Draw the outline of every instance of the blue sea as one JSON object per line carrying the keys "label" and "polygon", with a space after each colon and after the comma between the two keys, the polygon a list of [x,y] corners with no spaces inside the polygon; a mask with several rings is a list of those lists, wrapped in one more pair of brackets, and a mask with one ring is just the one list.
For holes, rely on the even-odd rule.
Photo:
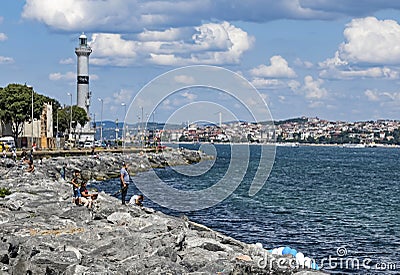
{"label": "blue sea", "polygon": [[[274,165],[267,181],[260,191],[253,197],[249,196],[249,187],[259,165],[261,149],[261,145],[250,145],[250,161],[244,177],[237,189],[226,199],[212,207],[198,211],[184,212],[173,211],[160,206],[148,199],[144,200],[144,205],[172,215],[186,215],[192,220],[247,243],[260,243],[267,249],[288,246],[315,260],[317,264],[331,274],[400,274],[400,148],[352,148],[301,146],[297,148],[287,147],[277,147]],[[157,176],[176,189],[197,190],[211,186],[226,173],[231,160],[231,145],[213,145],[216,160],[209,163],[211,168],[207,172],[197,176],[190,176],[177,172],[172,168],[156,169]],[[119,181],[115,179],[100,183],[91,183],[97,188],[111,194],[115,193],[119,188]],[[138,173],[133,179],[146,180],[150,172]],[[128,198],[134,193],[141,192],[131,183],[128,194]],[[179,146],[197,150],[200,145],[183,145]]]}

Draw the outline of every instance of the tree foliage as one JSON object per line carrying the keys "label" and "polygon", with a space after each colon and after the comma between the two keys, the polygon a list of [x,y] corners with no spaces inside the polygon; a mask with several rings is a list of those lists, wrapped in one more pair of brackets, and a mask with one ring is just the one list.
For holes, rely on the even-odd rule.
{"label": "tree foliage", "polygon": [[[66,108],[58,109],[58,122],[59,132],[64,132],[69,131],[71,118],[71,107],[69,106],[64,107]],[[76,106],[72,106],[72,121],[71,125],[74,130],[76,128],[78,123],[82,126],[84,126],[89,120],[85,110],[84,109],[80,107],[75,105]],[[56,112],[53,118],[57,119],[56,118]]]}
{"label": "tree foliage", "polygon": [[9,84],[8,86],[0,90],[0,120],[6,123],[11,123],[12,132],[15,140],[17,140],[23,129],[24,122],[31,120],[32,112],[32,95],[33,97],[33,118],[39,119],[42,113],[44,103],[51,103],[55,109],[60,106],[59,102],[54,99],[39,94],[34,91],[33,88],[26,85],[16,84]]}

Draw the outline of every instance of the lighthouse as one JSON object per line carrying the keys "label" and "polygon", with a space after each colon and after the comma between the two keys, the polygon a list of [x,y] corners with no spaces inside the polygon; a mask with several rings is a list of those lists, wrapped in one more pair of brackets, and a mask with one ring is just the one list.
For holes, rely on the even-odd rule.
{"label": "lighthouse", "polygon": [[79,47],[75,48],[75,52],[77,56],[77,105],[85,110],[87,114],[89,114],[90,98],[91,94],[89,91],[89,57],[92,51],[91,47],[87,43],[87,39],[86,35],[82,33],[79,38]]}
{"label": "lighthouse", "polygon": [[[91,92],[89,90],[89,57],[92,51],[91,47],[87,43],[87,39],[86,34],[82,33],[79,38],[79,47],[75,48],[75,52],[77,56],[77,106],[83,108],[89,117],[89,112]],[[95,133],[95,129],[91,129],[91,125],[90,121],[84,125],[79,125],[77,128],[77,133],[79,136],[79,141],[85,142],[86,141],[94,141]],[[75,139],[77,138],[75,135]]]}

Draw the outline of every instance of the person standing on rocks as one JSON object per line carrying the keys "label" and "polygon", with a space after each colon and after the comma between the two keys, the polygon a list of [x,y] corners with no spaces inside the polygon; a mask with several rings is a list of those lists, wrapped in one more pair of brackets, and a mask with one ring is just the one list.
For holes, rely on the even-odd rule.
{"label": "person standing on rocks", "polygon": [[124,161],[122,167],[120,171],[120,175],[121,191],[122,205],[126,205],[126,197],[128,189],[130,178],[130,176],[128,170],[128,166]]}
{"label": "person standing on rocks", "polygon": [[81,203],[81,195],[80,191],[81,183],[80,171],[76,169],[74,172],[74,176],[72,180],[71,179],[71,183],[73,186],[73,194],[74,198],[73,199],[73,203],[80,205]]}

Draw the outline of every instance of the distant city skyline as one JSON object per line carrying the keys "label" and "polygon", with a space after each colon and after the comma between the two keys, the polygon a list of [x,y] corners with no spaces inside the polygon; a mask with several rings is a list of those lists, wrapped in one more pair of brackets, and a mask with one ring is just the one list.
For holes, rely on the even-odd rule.
{"label": "distant city skyline", "polygon": [[[267,104],[274,121],[304,116],[321,118],[334,121],[361,121],[383,119],[400,119],[400,47],[400,3],[394,0],[384,1],[318,1],[314,0],[254,1],[250,3],[239,1],[139,1],[122,0],[118,1],[59,0],[56,5],[50,0],[35,0],[17,1],[5,0],[0,5],[0,88],[15,83],[30,85],[39,93],[55,98],[62,104],[70,105],[69,92],[76,96],[76,57],[74,51],[81,33],[85,32],[93,52],[90,57],[90,89],[92,96],[90,111],[92,118],[115,121],[123,121],[127,112],[132,120],[154,116],[156,121],[165,121],[173,118],[175,123],[202,120],[218,123],[220,110],[216,105],[198,106],[197,102],[226,103],[229,108],[223,113],[224,120],[240,119],[249,120],[245,111],[236,109],[235,101],[226,97],[223,91],[211,87],[206,91],[191,87],[193,76],[177,75],[174,81],[187,85],[187,89],[181,90],[166,98],[158,105],[155,113],[147,107],[146,97],[141,106],[128,107],[144,86],[155,78],[179,67],[194,65],[210,65],[223,67],[244,77],[256,88]],[[103,99],[104,109],[102,114],[99,98]],[[253,108],[247,101],[245,107]]]}

